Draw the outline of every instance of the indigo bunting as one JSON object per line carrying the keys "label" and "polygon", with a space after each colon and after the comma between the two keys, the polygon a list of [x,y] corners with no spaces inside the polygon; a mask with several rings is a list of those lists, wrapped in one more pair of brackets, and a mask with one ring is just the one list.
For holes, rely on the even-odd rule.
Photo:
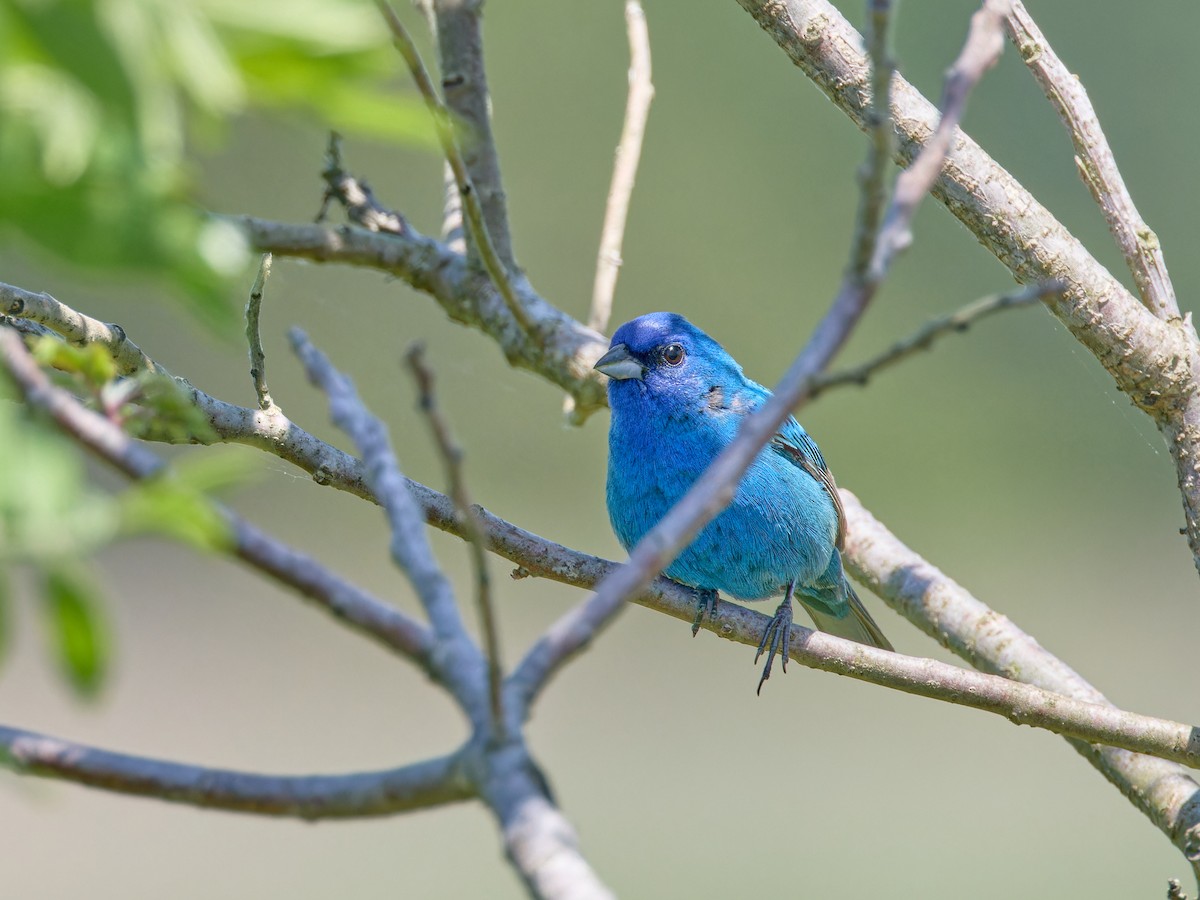
{"label": "indigo bunting", "polygon": [[[755,663],[765,650],[768,657],[757,689],[769,678],[774,654],[778,648],[786,671],[794,595],[821,630],[883,649],[893,649],[860,601],[843,572],[840,552],[845,538],[845,518],[834,481],[817,446],[795,419],[790,417],[749,466],[729,506],[705,526],[663,573],[702,592],[693,634],[706,612],[714,612],[719,592],[747,602],[785,594],[759,645]],[[621,326],[595,368],[607,376],[611,416],[607,478],[607,506],[613,530],[622,545],[629,551],[676,503],[735,436],[742,422],[771,396],[769,390],[744,376],[741,367],[716,341],[675,313],[646,314]]]}

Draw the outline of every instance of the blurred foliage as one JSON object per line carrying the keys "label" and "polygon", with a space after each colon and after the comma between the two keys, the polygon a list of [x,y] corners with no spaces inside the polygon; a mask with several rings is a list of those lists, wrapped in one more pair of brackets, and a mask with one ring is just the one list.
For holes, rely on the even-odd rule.
{"label": "blurred foliage", "polygon": [[194,136],[219,139],[227,119],[256,107],[313,115],[330,127],[379,139],[434,146],[424,109],[414,95],[403,96],[384,82],[400,68],[376,12],[369,4],[323,0],[0,0],[0,221],[76,266],[144,273],[166,281],[188,298],[193,311],[211,327],[228,327],[234,319],[232,280],[249,260],[241,238],[227,223],[207,217],[193,202],[186,154]]}
{"label": "blurred foliage", "polygon": [[108,664],[108,640],[94,579],[68,565],[57,565],[44,571],[41,595],[43,618],[47,627],[47,637],[61,672],[80,697],[92,698],[99,692]]}
{"label": "blurred foliage", "polygon": [[[0,654],[8,644],[10,612],[6,588],[9,567],[20,562],[37,571],[44,622],[53,654],[69,685],[84,699],[93,698],[102,686],[109,653],[99,584],[86,559],[117,538],[148,535],[165,536],[210,552],[229,548],[232,538],[228,524],[207,494],[246,481],[250,471],[246,457],[228,451],[182,462],[160,476],[135,483],[114,496],[90,486],[84,461],[75,444],[26,407],[10,402],[0,402],[0,446],[6,450],[0,472]],[[210,427],[172,378],[148,374],[118,379],[111,359],[96,345],[75,348],[49,336],[34,342],[34,354],[42,364],[56,368],[56,376],[132,432],[166,434],[179,441],[211,438]],[[0,401],[14,400],[14,392],[7,380],[0,378]]]}

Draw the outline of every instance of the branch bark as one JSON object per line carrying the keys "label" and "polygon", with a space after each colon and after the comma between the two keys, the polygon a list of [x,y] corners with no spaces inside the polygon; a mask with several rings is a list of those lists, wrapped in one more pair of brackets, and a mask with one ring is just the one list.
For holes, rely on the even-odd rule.
{"label": "branch bark", "polygon": [[1144,304],[1160,319],[1173,319],[1181,316],[1158,238],[1139,213],[1125,184],[1083,84],[1063,64],[1020,0],[1016,0],[1004,23],[1012,41],[1066,127],[1077,154],[1076,161],[1081,177],[1101,209],[1129,268]]}
{"label": "branch bark", "polygon": [[[1093,704],[1110,704],[1103,694],[1006,617],[998,614],[901,542],[873,517],[849,491],[840,491],[850,525],[844,558],[851,573],[917,626],[978,669],[1005,675]],[[1200,784],[1181,766],[1129,751],[1068,740],[1075,748],[1168,836],[1189,861],[1196,876],[1200,879]],[[1195,741],[1199,733],[1194,727],[1189,741]]]}
{"label": "branch bark", "polygon": [[454,116],[466,172],[478,195],[487,232],[491,236],[496,252],[508,272],[519,271],[513,251],[507,208],[491,121],[491,102],[484,63],[481,14],[482,0],[420,0],[436,36],[445,103]]}
{"label": "branch bark", "polygon": [[[960,130],[931,192],[1023,283],[1060,279],[1067,289],[1047,306],[1110,373],[1119,389],[1154,420],[1172,452],[1183,501],[1187,536],[1195,565],[1200,572],[1200,390],[1200,342],[1190,321],[1165,321],[1156,317],[1125,289],[1021,184]],[[860,35],[827,0],[738,0],[797,66],[862,129],[869,104],[869,66]],[[934,134],[938,117],[935,107],[899,75],[892,84],[892,114],[898,131],[897,160],[906,166]]]}
{"label": "branch bark", "polygon": [[[309,557],[283,544],[226,508],[214,503],[230,529],[232,552],[249,565],[294,590],[346,624],[417,664],[424,671],[431,674],[433,636],[424,625],[330,572]],[[30,406],[46,411],[66,433],[101,459],[133,479],[146,479],[166,476],[166,465],[152,452],[102,416],[83,407],[76,398],[51,383],[32,358],[14,329],[0,326],[0,363],[16,384]],[[124,352],[124,340],[113,350]]]}
{"label": "branch bark", "polygon": [[578,424],[607,403],[601,378],[591,368],[607,348],[605,339],[546,301],[536,293],[523,276],[511,282],[539,338],[531,342],[509,313],[507,305],[487,276],[468,267],[465,258],[449,249],[446,245],[409,227],[403,235],[377,234],[357,227],[282,223],[246,216],[235,219],[253,246],[265,252],[319,262],[336,262],[377,269],[392,274],[435,299],[453,321],[476,327],[496,341],[509,364],[535,372],[573,396],[575,403],[574,419]]}
{"label": "branch bark", "polygon": [[[1180,766],[1128,751],[1078,745],[1082,752],[1182,848],[1200,846],[1200,788]],[[989,659],[986,641],[981,641],[972,617],[990,623],[998,618],[980,604],[972,611],[969,594],[942,593],[942,611],[936,616],[930,611],[905,605],[904,594],[884,587],[892,578],[888,560],[860,559],[854,537],[860,522],[870,520],[850,494],[843,492],[852,525],[847,560],[854,574],[957,651],[975,662]],[[582,587],[593,587],[616,569],[615,564],[562,547],[507,522],[481,508],[477,511],[492,550],[518,564],[517,574],[539,576]],[[580,647],[564,652],[555,630],[544,635],[505,683],[510,700],[505,709],[510,716],[525,715],[547,677],[541,673],[549,667],[540,655],[566,656]],[[295,454],[293,461],[312,472],[320,469],[325,482],[373,499],[363,480],[360,462],[341,453],[342,465],[331,465],[329,453]],[[632,601],[691,622],[696,602],[695,592],[660,577]],[[721,636],[756,645],[768,618],[741,606],[722,604],[720,616],[708,626]],[[462,524],[450,499],[411,480],[406,485],[430,524],[463,538]],[[1045,687],[1071,693],[1082,680],[1041,648],[1041,667],[1053,673],[1066,673],[1078,680],[1047,681]],[[254,431],[254,419],[248,416],[229,415],[221,423],[241,422],[250,432],[226,432],[223,437],[269,448]],[[799,654],[802,644],[821,657],[823,643],[838,639],[798,629],[793,644]],[[1176,756],[1194,754],[1194,731],[1179,748],[1185,726],[1175,726],[1175,748],[1163,751]],[[830,663],[829,668],[858,666],[853,657],[860,647],[849,644],[850,657]],[[1102,695],[1084,693],[1079,698],[1090,702],[1103,703]],[[1002,637],[996,645],[1000,651],[1013,645],[1012,637]],[[905,564],[933,568],[913,554]],[[1015,671],[1033,671],[1033,665],[1023,661]],[[988,663],[994,671],[1005,671],[1003,663]],[[904,663],[919,667],[925,663],[918,660]],[[1093,712],[1086,706],[1082,709],[1085,719]],[[568,629],[567,642],[574,641]]]}
{"label": "branch bark", "polygon": [[339,819],[389,815],[471,799],[477,793],[465,774],[460,753],[388,770],[337,775],[279,776],[197,766],[108,751],[0,724],[0,763],[21,774],[55,778],[120,794],[142,796],[204,808],[308,820]]}

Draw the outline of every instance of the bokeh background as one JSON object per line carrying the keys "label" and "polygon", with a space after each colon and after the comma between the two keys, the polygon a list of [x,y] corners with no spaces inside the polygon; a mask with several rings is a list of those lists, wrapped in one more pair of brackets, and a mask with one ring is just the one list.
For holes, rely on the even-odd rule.
{"label": "bokeh background", "polygon": [[[545,693],[529,734],[593,865],[621,896],[887,895],[904,897],[1159,896],[1187,867],[1170,843],[1058,738],[985,715],[794,667],[757,696],[752,652],[633,607]],[[1170,459],[1155,430],[1051,315],[1032,307],[990,319],[860,388],[830,392],[802,414],[840,480],[903,539],[1064,658],[1124,707],[1183,721],[1200,721],[1195,662],[1200,605]],[[17,578],[15,638],[0,675],[0,721],[111,748],[217,766],[293,774],[384,767],[447,751],[465,736],[464,720],[416,672],[235,565],[158,539],[120,543],[99,558],[114,647],[113,672],[97,703],[80,703],[63,685],[44,646],[29,580]],[[628,230],[614,317],[676,309],[719,338],[755,379],[774,383],[833,296],[847,252],[863,138],[733,2],[685,4],[646,0],[657,90]],[[309,825],[191,809],[0,773],[4,897],[522,897],[487,812],[471,804],[376,821]],[[377,273],[276,260],[263,328],[272,392],[295,422],[345,446],[283,343],[286,327],[300,323],[356,380],[368,403],[389,422],[403,468],[439,488],[443,479],[398,357],[411,340],[427,341],[444,405],[464,446],[474,497],[499,515],[572,547],[618,559],[603,503],[607,414],[576,430],[562,426],[560,394],[541,379],[508,368],[490,340],[447,321],[432,301]],[[493,3],[484,20],[496,127],[519,259],[542,294],[578,317],[586,315],[601,215],[624,101],[627,58],[621,3]],[[1161,240],[1184,310],[1200,278],[1189,242],[1197,205],[1194,43],[1200,6],[1030,0],[1030,11],[1091,94],[1135,199]],[[10,229],[0,247],[4,278],[120,324],[148,353],[216,396],[252,403],[243,344],[205,328],[158,281],[97,276],[42,251]],[[244,114],[191,148],[198,201],[213,211],[309,221],[319,207],[325,128],[312,116]],[[965,127],[1128,283],[1101,216],[1075,173],[1069,141],[1012,48],[972,97]],[[255,466],[256,478],[227,498],[249,518],[407,609],[415,600],[389,562],[380,512],[249,448],[229,448]],[[919,213],[914,243],[839,361],[861,361],[935,316],[1012,285],[1009,275],[933,201]],[[351,137],[346,163],[422,230],[438,231],[441,161],[428,150]],[[895,43],[902,71],[931,98],[960,45],[973,1],[904,0]],[[512,663],[545,624],[584,594],[555,584],[497,578],[504,655]],[[945,652],[870,596],[866,601],[900,651],[947,660]],[[468,597],[467,553],[457,541],[433,535],[438,556]],[[860,3],[838,4],[861,23]]]}

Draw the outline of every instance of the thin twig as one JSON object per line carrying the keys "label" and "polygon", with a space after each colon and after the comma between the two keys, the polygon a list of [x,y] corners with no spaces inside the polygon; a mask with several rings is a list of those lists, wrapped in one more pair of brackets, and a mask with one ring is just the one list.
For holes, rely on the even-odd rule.
{"label": "thin twig", "polygon": [[639,0],[627,0],[625,10],[630,56],[628,75],[629,86],[621,135],[618,143],[599,246],[588,326],[601,333],[605,332],[610,318],[614,293],[622,260],[621,253],[629,206],[639,165],[645,128],[654,92],[652,77],[650,45],[645,15]]}
{"label": "thin twig", "polygon": [[866,280],[887,200],[885,177],[894,141],[890,105],[890,86],[895,67],[890,48],[891,0],[867,0],[867,47],[871,70],[870,83],[870,102],[865,119],[869,141],[867,156],[858,173],[860,190],[848,273],[858,281]]}
{"label": "thin twig", "polygon": [[272,254],[263,252],[257,273],[250,292],[246,309],[246,336],[249,347],[250,372],[260,408],[266,410],[273,408],[275,404],[269,392],[266,381],[265,360],[260,334],[260,319],[261,305],[267,280],[270,274]]}
{"label": "thin twig", "polygon": [[[952,584],[948,590],[936,569],[910,551],[896,566],[859,553],[859,548],[888,547],[887,534],[844,490],[842,494],[850,526],[846,560],[853,574],[890,602],[903,602],[907,591],[929,592],[924,607],[904,611],[918,622],[926,615],[926,626],[957,653],[994,671],[1036,672],[1037,684],[1086,699],[1089,685],[1028,637],[1023,643],[1011,636],[1012,624],[969,597],[979,609],[964,616],[965,593]],[[250,445],[282,458],[310,473],[319,482],[376,502],[359,460],[315,438],[284,417],[227,404],[193,388],[191,395],[224,440]],[[1189,856],[1200,843],[1200,807],[1192,801],[1200,787],[1180,765],[1121,750],[1079,751]],[[532,575],[590,589],[618,568],[614,563],[583,554],[539,537],[482,509],[478,510],[492,550],[517,564],[519,574]],[[631,601],[691,623],[696,605],[695,593],[660,576]],[[462,537],[462,524],[450,498],[411,480],[406,484],[432,526]],[[544,684],[543,666],[533,656],[547,651],[558,657],[570,652],[550,647],[546,636],[508,680],[517,699],[509,715],[516,715],[522,697],[531,697],[538,688],[523,676],[534,674],[537,684]],[[48,305],[31,304],[43,323],[68,336],[80,329],[103,336],[102,325],[60,304]],[[725,635],[724,613],[759,615],[727,603],[721,616],[710,627],[719,635]],[[19,295],[46,298],[0,284],[0,297]],[[1010,652],[1031,644],[1040,655],[1035,659]],[[1160,327],[1157,319],[1149,317],[1150,328]],[[577,639],[568,632],[564,639],[574,643]],[[1135,310],[1147,314],[1130,298]],[[123,344],[109,350],[121,352]]]}
{"label": "thin twig", "polygon": [[1124,257],[1145,306],[1161,319],[1179,318],[1180,312],[1158,238],[1142,218],[1123,180],[1110,147],[1083,84],[1060,60],[1020,0],[1015,0],[1005,22],[1009,36],[1065,125],[1074,146],[1077,164],[1081,177],[1103,212],[1111,232]]}
{"label": "thin twig", "polygon": [[449,425],[438,407],[434,390],[434,373],[424,360],[424,345],[415,342],[406,353],[406,360],[417,384],[419,393],[419,407],[428,421],[445,468],[451,497],[462,520],[463,532],[471,552],[471,561],[476,583],[476,602],[488,665],[489,701],[493,725],[499,739],[503,740],[506,732],[501,696],[503,677],[500,648],[491,590],[491,581],[487,560],[488,542],[476,507],[472,504],[463,475],[463,451],[452,435]]}
{"label": "thin twig", "polygon": [[0,725],[0,765],[21,774],[56,778],[117,793],[149,797],[204,808],[307,820],[340,819],[389,815],[471,799],[477,793],[463,770],[462,752],[389,770],[333,775],[279,776],[203,767],[108,751],[32,732]]}
{"label": "thin twig", "polygon": [[411,582],[429,618],[439,645],[438,662],[442,679],[477,727],[483,727],[487,713],[484,660],[464,629],[452,588],[433,555],[426,533],[424,519],[399,468],[383,423],[364,407],[351,380],[335,368],[298,327],[289,330],[289,339],[311,382],[327,395],[333,422],[351,437],[362,455],[366,482],[386,513],[392,536],[390,548],[394,560]]}
{"label": "thin twig", "polygon": [[960,54],[946,75],[940,107],[941,117],[936,130],[912,164],[898,176],[890,208],[882,226],[870,269],[870,277],[878,280],[885,274],[896,254],[907,248],[912,242],[911,224],[919,204],[931,190],[950,151],[970,93],[986,71],[996,64],[1003,50],[1003,22],[1013,0],[986,0],[981,8],[973,14],[967,39]]}
{"label": "thin twig", "polygon": [[[892,198],[872,246],[863,247],[864,238],[857,228],[853,261],[869,251],[870,263],[861,274],[852,265],[837,296],[816,328],[802,354],[814,374],[824,370],[844,344],[862,316],[894,260],[911,242],[911,224],[919,203],[932,187],[946,158],[968,95],[983,73],[994,64],[1003,47],[1001,17],[1010,0],[986,0],[984,6],[972,16],[971,25],[964,47],[946,76],[940,120],[937,128],[910,166],[897,179]],[[860,222],[870,214],[865,198],[860,210]],[[867,126],[875,133],[871,112],[867,113]],[[864,183],[864,197],[872,182],[867,179]]]}
{"label": "thin twig", "polygon": [[341,136],[336,132],[331,132],[324,163],[321,174],[327,185],[320,210],[314,221],[319,223],[324,220],[330,201],[336,199],[344,208],[347,216],[351,221],[371,231],[397,235],[403,235],[409,226],[402,215],[381,205],[366,182],[353,176],[342,167]]}
{"label": "thin twig", "polygon": [[517,322],[525,333],[532,336],[537,333],[535,323],[524,307],[512,284],[512,279],[492,240],[481,206],[457,143],[449,113],[434,89],[431,80],[409,33],[386,0],[375,0],[391,31],[394,44],[404,59],[431,114],[442,149],[453,172],[462,200],[471,237],[479,252],[481,262]]}
{"label": "thin twig", "polygon": [[995,313],[1008,309],[1031,305],[1062,290],[1062,283],[1052,281],[1036,283],[1016,292],[991,295],[978,299],[954,312],[931,320],[915,332],[897,342],[882,353],[860,365],[818,375],[813,382],[810,394],[810,400],[833,388],[849,385],[865,386],[876,373],[897,363],[921,350],[928,350],[937,339],[947,334],[964,332],[977,321]]}
{"label": "thin twig", "polygon": [[[1156,423],[1174,462],[1184,508],[1188,543],[1196,569],[1200,572],[1200,470],[1195,463],[1200,451],[1200,340],[1190,323],[1165,322],[1148,310],[1021,184],[974,141],[959,132],[951,162],[944,166],[932,192],[1021,283],[1061,277],[1070,285],[1060,299],[1048,301],[1048,308],[1109,373],[1118,388]],[[738,0],[797,66],[853,121],[862,124],[868,96],[868,65],[858,33],[829,0]],[[899,136],[897,156],[902,165],[912,159],[928,140],[939,119],[935,107],[899,75],[892,84],[894,118]]]}
{"label": "thin twig", "polygon": [[[601,334],[606,330],[610,319],[617,280],[622,262],[622,248],[629,207],[640,159],[646,123],[654,93],[649,38],[644,11],[638,0],[627,0],[625,10],[630,56],[628,75],[629,86],[622,129],[617,149],[599,245],[588,326]],[[563,410],[568,422],[575,422],[578,418],[574,396],[567,394]]]}
{"label": "thin twig", "polygon": [[[220,504],[213,503],[230,528],[233,552],[246,563],[311,600],[338,619],[430,672],[433,636],[424,625],[330,572],[311,558],[286,546]],[[132,478],[142,480],[164,476],[167,466],[153,452],[135,441],[105,417],[85,408],[74,396],[52,384],[11,329],[0,327],[0,359],[30,405],[45,410],[63,430],[101,459]]]}

